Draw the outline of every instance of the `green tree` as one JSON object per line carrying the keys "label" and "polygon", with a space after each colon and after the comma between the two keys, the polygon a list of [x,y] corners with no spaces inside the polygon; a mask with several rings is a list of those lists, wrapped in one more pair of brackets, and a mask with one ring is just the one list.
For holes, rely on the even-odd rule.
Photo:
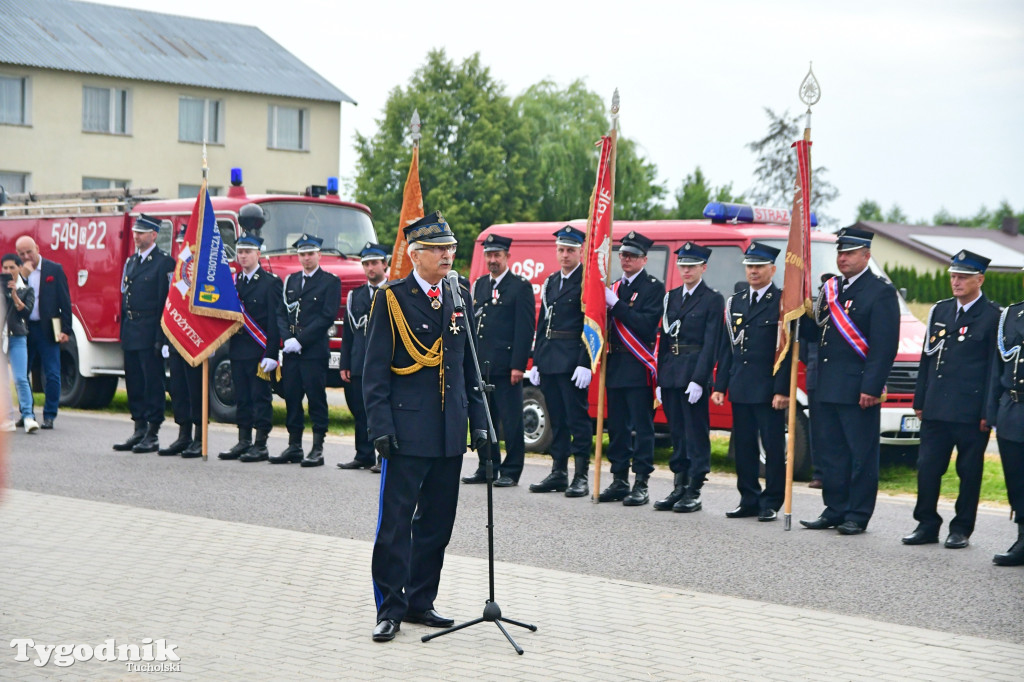
{"label": "green tree", "polygon": [[[767,135],[746,145],[757,157],[755,176],[757,184],[749,194],[752,201],[760,205],[787,207],[792,204],[795,183],[797,175],[797,160],[791,145],[803,135],[800,125],[801,116],[790,117],[788,111],[780,115],[765,106],[765,112],[769,120]],[[816,213],[820,225],[830,225],[837,222],[823,212],[825,207],[839,196],[839,192],[826,178],[827,168],[823,166],[814,167],[812,151],[811,209]]]}
{"label": "green tree", "polygon": [[898,204],[894,203],[887,213],[885,215],[885,222],[896,224],[907,224],[909,220],[908,216],[903,211]]}
{"label": "green tree", "polygon": [[954,216],[944,207],[940,207],[939,211],[933,216],[933,225],[959,225],[959,219]]}
{"label": "green tree", "polygon": [[731,203],[743,203],[743,196],[733,196],[731,183],[716,188],[711,186],[701,168],[697,166],[693,174],[688,174],[674,194],[677,206],[667,211],[666,217],[681,219],[698,219],[703,217],[703,210],[710,201],[717,201]]}
{"label": "green tree", "polygon": [[876,201],[865,199],[857,206],[857,211],[856,222],[865,222],[863,221],[880,222],[884,221],[880,205]]}

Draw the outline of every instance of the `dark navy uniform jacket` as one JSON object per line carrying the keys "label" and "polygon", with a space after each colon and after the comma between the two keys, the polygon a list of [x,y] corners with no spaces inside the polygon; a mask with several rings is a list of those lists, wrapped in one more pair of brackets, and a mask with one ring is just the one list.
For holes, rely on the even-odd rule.
{"label": "dark navy uniform jacket", "polygon": [[542,290],[543,300],[537,323],[534,350],[534,363],[541,374],[572,374],[578,366],[591,368],[589,354],[582,340],[584,317],[581,301],[582,291],[582,264],[569,277],[559,291],[561,271],[557,271],[548,277]]}
{"label": "dark navy uniform jacket", "polygon": [[[368,283],[349,291],[346,302],[346,314],[340,353],[340,370],[349,370],[353,376],[362,376],[365,358],[367,326],[374,295]],[[382,287],[386,282],[381,282]]]}
{"label": "dark navy uniform jacket", "polygon": [[[992,367],[992,377],[987,414],[988,425],[997,428],[997,437],[1015,442],[1024,443],[1024,359],[1019,351],[1006,361],[997,348]],[[1004,310],[1000,319],[1003,328],[1001,338],[1003,349],[1008,352],[1024,343],[1024,301],[1010,306]]]}
{"label": "dark navy uniform jacket", "polygon": [[241,360],[260,360],[266,357],[277,361],[280,348],[279,319],[283,318],[282,281],[276,276],[258,267],[247,282],[244,272],[239,272],[236,277],[235,284],[238,295],[248,315],[260,328],[266,336],[267,345],[265,349],[258,344],[244,327],[240,328],[230,340],[229,358]]}
{"label": "dark navy uniform jacket", "polygon": [[55,262],[45,258],[40,258],[39,299],[39,319],[45,323],[41,325],[42,332],[46,338],[53,342],[59,341],[54,336],[53,325],[50,321],[54,318],[59,318],[62,332],[70,335],[72,331],[72,322],[71,305],[68,282],[62,266]]}
{"label": "dark navy uniform jacket", "polygon": [[[866,359],[862,359],[842,336],[830,319],[819,329],[811,319],[802,320],[801,336],[818,341],[819,347],[816,399],[823,403],[858,404],[861,393],[877,397],[881,396],[898,349],[899,340],[900,314],[896,291],[891,284],[869,270],[857,278],[838,298],[839,304],[845,307],[851,319],[868,341],[869,347]],[[823,294],[817,312],[819,321],[828,318],[828,307]]]}
{"label": "dark navy uniform jacket", "polygon": [[491,278],[489,274],[479,278],[473,288],[473,308],[476,316],[479,360],[482,368],[487,361],[492,373],[507,374],[513,369],[525,371],[535,330],[535,302],[532,285],[525,279],[507,270],[497,286],[497,298],[492,293]]}
{"label": "dark navy uniform jacket", "polygon": [[126,264],[121,305],[121,322],[120,326],[121,344],[123,350],[135,350],[156,349],[157,344],[162,344],[165,340],[160,323],[169,288],[170,277],[174,269],[174,259],[155,246],[142,262],[138,262],[138,254],[133,254]]}
{"label": "dark navy uniform jacket", "polygon": [[[993,357],[996,351],[996,331],[1000,311],[983,295],[961,315],[960,321],[955,321],[957,302],[955,298],[940,301],[931,309],[930,326],[921,357],[913,405],[915,410],[923,410],[923,418],[948,422],[977,424],[984,417],[989,395],[989,384]],[[930,348],[935,352],[928,354]]]}
{"label": "dark navy uniform jacket", "polygon": [[[405,375],[392,372],[391,366],[401,369],[415,365],[395,327],[384,287],[379,290],[369,320],[366,355],[363,371],[363,395],[368,418],[368,429],[370,440],[386,435],[396,435],[400,455],[424,457],[456,457],[464,455],[467,445],[467,418],[473,430],[487,429],[482,398],[478,388],[466,331],[475,325],[469,300],[463,317],[456,318],[451,292],[445,282],[440,310],[433,310],[414,276],[403,279],[387,283],[386,289],[393,293],[415,340],[412,346],[422,352],[441,338],[443,351],[443,385],[439,367],[423,367],[418,371]],[[463,281],[463,297],[468,299],[468,282]]]}
{"label": "dark navy uniform jacket", "polygon": [[[665,311],[665,321],[658,320],[662,328],[658,359],[658,384],[663,388],[686,388],[691,381],[707,389],[711,384],[722,327],[724,299],[718,291],[711,289],[702,279],[683,305],[682,297],[685,290],[683,286],[673,289],[663,300]],[[664,322],[668,321],[668,327],[673,332],[666,332]],[[680,324],[673,329],[676,320]]]}
{"label": "dark navy uniform jacket", "polygon": [[334,275],[319,267],[303,287],[303,270],[290,274],[284,285],[285,296],[288,304],[298,301],[299,306],[291,311],[285,310],[285,315],[279,322],[279,333],[282,340],[294,337],[302,347],[299,360],[327,360],[329,356],[329,339],[326,332],[334,325],[340,305],[341,291],[340,280]]}
{"label": "dark navy uniform jacket", "polygon": [[646,367],[625,347],[612,318],[620,320],[650,351],[654,351],[662,313],[662,305],[665,293],[664,284],[644,269],[637,274],[631,283],[621,282],[618,288],[618,302],[608,310],[608,333],[609,351],[606,374],[606,387],[613,388],[640,387],[650,385],[649,373]]}
{"label": "dark navy uniform jacket", "polygon": [[789,396],[791,356],[788,352],[778,372],[773,374],[778,332],[780,289],[772,283],[762,294],[755,305],[751,308],[749,287],[731,296],[726,311],[729,317],[723,328],[714,391],[729,392],[730,402],[758,404],[770,403],[775,394]]}

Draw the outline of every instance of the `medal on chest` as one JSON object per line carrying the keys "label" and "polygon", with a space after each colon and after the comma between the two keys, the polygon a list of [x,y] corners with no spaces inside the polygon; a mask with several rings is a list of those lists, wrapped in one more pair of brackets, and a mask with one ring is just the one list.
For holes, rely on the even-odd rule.
{"label": "medal on chest", "polygon": [[457,335],[460,331],[458,324],[458,318],[462,317],[464,313],[458,312],[454,312],[452,316],[449,329],[450,329],[451,333]]}
{"label": "medal on chest", "polygon": [[439,310],[442,305],[440,297],[440,289],[436,289],[432,291],[427,290],[426,294],[430,300],[430,304],[431,308],[435,310]]}
{"label": "medal on chest", "polygon": [[966,326],[959,328],[959,332],[958,341],[961,342],[965,340],[965,336],[968,330],[968,326]]}
{"label": "medal on chest", "polygon": [[500,294],[499,290],[496,288],[492,290],[492,300],[493,304],[498,302],[500,298]]}
{"label": "medal on chest", "polygon": [[853,302],[851,298],[850,300],[845,301],[844,305],[844,309],[848,312],[850,309]]}

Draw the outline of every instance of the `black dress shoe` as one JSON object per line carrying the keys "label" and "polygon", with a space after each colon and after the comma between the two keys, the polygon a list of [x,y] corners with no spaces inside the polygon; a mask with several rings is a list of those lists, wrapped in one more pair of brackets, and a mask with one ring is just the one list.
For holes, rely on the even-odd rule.
{"label": "black dress shoe", "polygon": [[452,627],[455,624],[453,619],[443,617],[433,609],[422,612],[408,612],[403,620],[406,622],[424,625],[429,627],[442,628]]}
{"label": "black dress shoe", "polygon": [[392,619],[382,619],[377,624],[373,631],[372,637],[373,641],[384,642],[393,640],[400,629],[400,622]]}
{"label": "black dress shoe", "polygon": [[202,457],[202,439],[195,439],[190,442],[190,444],[181,452],[180,457],[186,459]]}
{"label": "black dress shoe", "polygon": [[862,533],[866,530],[854,521],[845,521],[837,527],[838,533],[845,535],[857,535]]}
{"label": "black dress shoe", "polygon": [[467,484],[481,484],[487,482],[486,474],[479,470],[470,476],[465,476],[461,478],[462,483]]}
{"label": "black dress shoe", "polygon": [[631,489],[627,479],[623,479],[615,478],[607,488],[599,494],[599,502],[622,501],[626,496],[630,494]]}
{"label": "black dress shoe", "polygon": [[678,513],[692,513],[702,510],[702,503],[699,489],[698,491],[688,491],[682,499],[672,506],[672,511]]}
{"label": "black dress shoe", "polygon": [[968,537],[960,533],[954,532],[950,532],[950,533],[945,541],[944,546],[951,549],[958,549],[965,548],[969,545],[969,541]]}
{"label": "black dress shoe", "polygon": [[49,430],[54,428],[54,423],[53,419],[46,418],[41,422],[40,428],[45,430]]}
{"label": "black dress shoe", "polygon": [[354,458],[352,461],[336,464],[339,469],[347,470],[368,469],[374,466],[374,462],[364,462]]}
{"label": "black dress shoe", "polygon": [[755,507],[745,507],[741,505],[732,510],[725,513],[726,517],[731,518],[742,518],[758,516],[758,509]]}
{"label": "black dress shoe", "polygon": [[550,472],[540,483],[531,484],[529,487],[530,492],[538,493],[553,492],[565,492],[569,484],[567,472],[563,470],[559,470]]}
{"label": "black dress shoe", "polygon": [[502,475],[493,483],[494,487],[513,487],[518,485],[518,482],[507,475]]}
{"label": "black dress shoe", "polygon": [[919,527],[909,535],[902,537],[901,542],[906,545],[921,545],[938,543],[938,535],[937,531],[928,530]]}
{"label": "black dress shoe", "polygon": [[268,461],[273,464],[288,463],[300,463],[304,455],[302,448],[301,443],[290,443],[288,447],[278,455],[268,457]]}
{"label": "black dress shoe", "polygon": [[758,522],[768,522],[776,520],[777,516],[777,512],[771,508],[767,508],[761,510],[758,514]]}
{"label": "black dress shoe", "polygon": [[839,522],[826,518],[828,517],[820,516],[812,521],[800,520],[800,524],[809,529],[816,530],[833,528],[838,526]]}
{"label": "black dress shoe", "polygon": [[374,465],[369,468],[370,472],[377,474],[382,473],[382,459],[378,454],[376,461]]}

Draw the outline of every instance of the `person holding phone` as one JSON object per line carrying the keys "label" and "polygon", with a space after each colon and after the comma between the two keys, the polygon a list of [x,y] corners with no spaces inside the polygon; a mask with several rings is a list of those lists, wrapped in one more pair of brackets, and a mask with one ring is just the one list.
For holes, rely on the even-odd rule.
{"label": "person holding phone", "polygon": [[[33,414],[33,398],[28,378],[28,355],[27,344],[29,315],[34,305],[35,294],[22,275],[31,271],[31,265],[25,265],[17,254],[10,253],[4,255],[0,261],[2,268],[0,279],[5,299],[3,338],[17,392],[21,419],[26,433],[36,433],[40,427]],[[4,423],[4,431],[12,431],[16,428],[13,418]]]}

